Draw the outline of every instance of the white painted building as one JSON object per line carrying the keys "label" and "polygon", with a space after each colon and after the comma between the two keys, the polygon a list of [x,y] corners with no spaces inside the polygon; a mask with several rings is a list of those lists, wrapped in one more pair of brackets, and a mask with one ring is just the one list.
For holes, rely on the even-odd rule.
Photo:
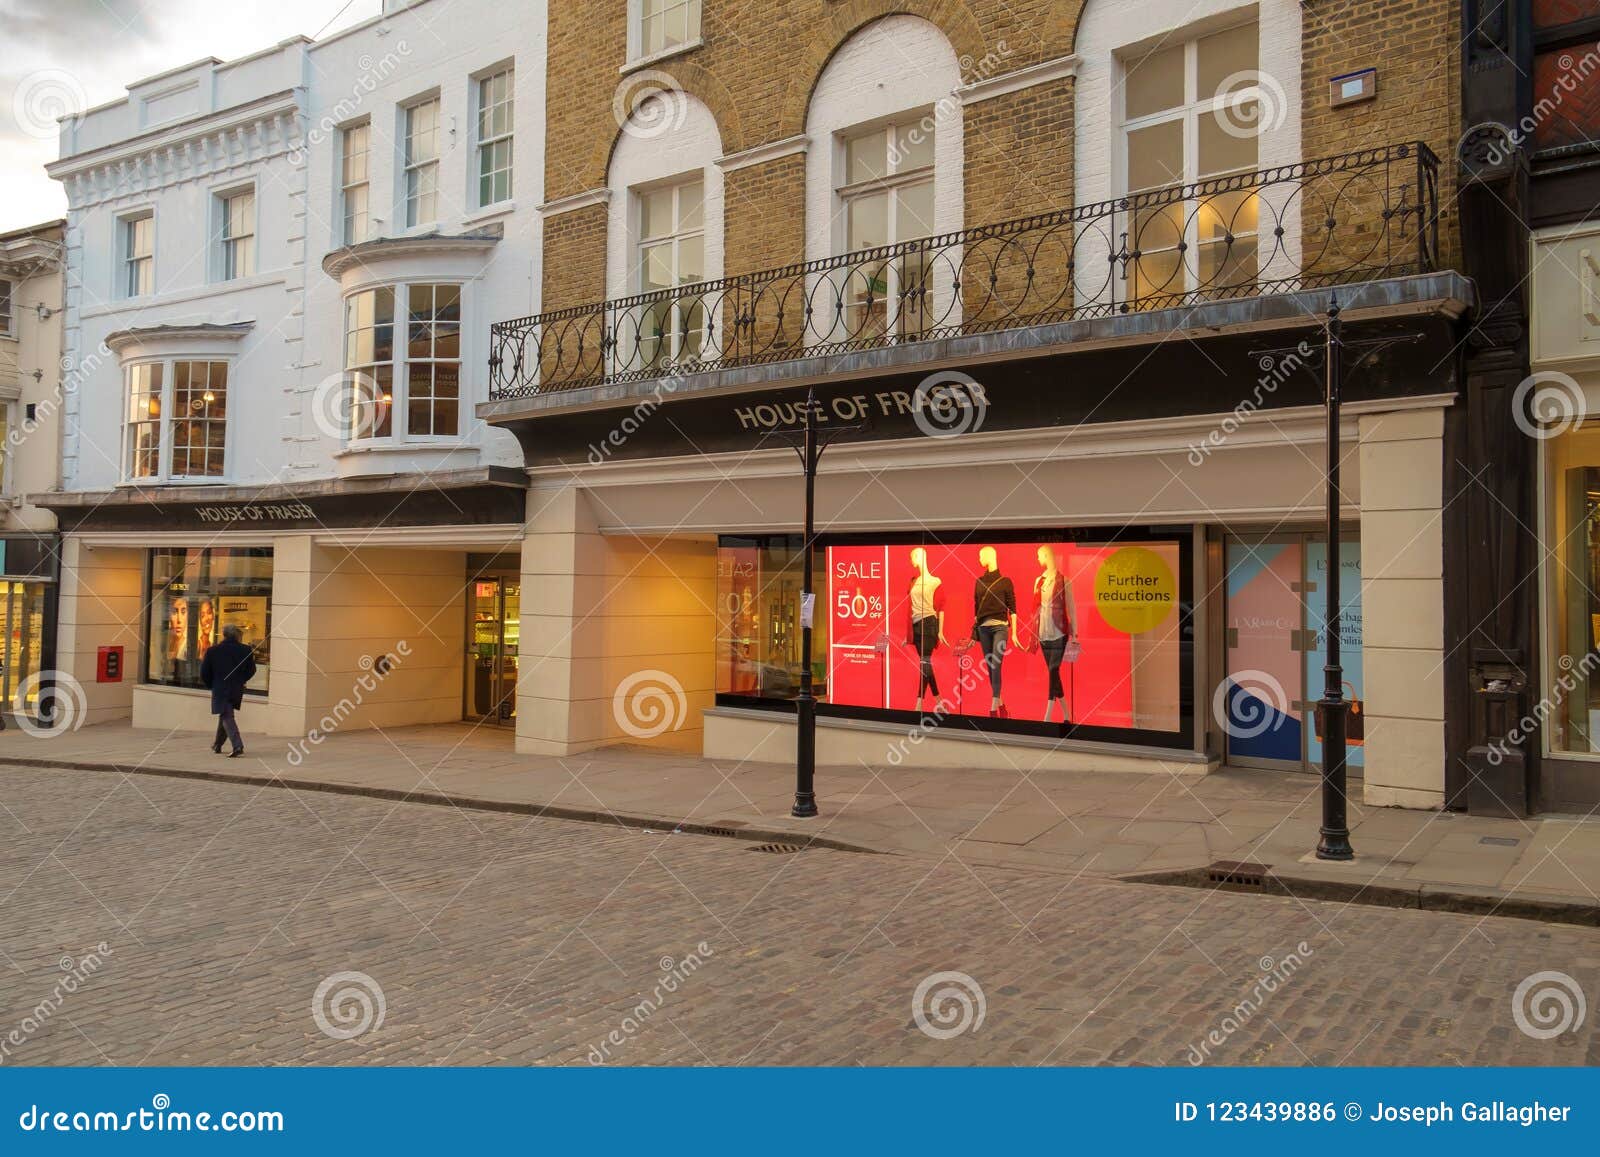
{"label": "white painted building", "polygon": [[28,495],[55,489],[59,480],[61,408],[64,397],[61,349],[63,316],[62,221],[55,221],[0,234],[0,712],[37,710],[42,674],[53,666],[59,547],[53,514],[29,502]]}
{"label": "white painted building", "polygon": [[[317,42],[297,37],[236,61],[204,59],[130,85],[127,96],[64,124],[60,159],[48,169],[67,192],[65,359],[80,383],[63,410],[62,493],[41,499],[63,522],[63,576],[59,666],[85,686],[89,721],[131,717],[137,725],[210,728],[209,702],[198,686],[199,655],[232,622],[257,649],[261,668],[240,718],[247,731],[300,735],[332,715],[340,725],[500,717],[514,682],[516,580],[525,486],[517,440],[477,419],[474,404],[486,398],[489,320],[538,308],[546,18],[542,4],[417,0]],[[99,681],[103,647],[123,647],[121,680]]]}

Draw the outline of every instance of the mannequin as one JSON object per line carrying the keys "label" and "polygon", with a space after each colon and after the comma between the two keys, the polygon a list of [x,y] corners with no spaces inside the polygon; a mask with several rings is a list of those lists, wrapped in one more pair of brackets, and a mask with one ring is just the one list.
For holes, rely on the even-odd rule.
{"label": "mannequin", "polygon": [[1060,572],[1054,548],[1043,544],[1037,551],[1037,560],[1042,569],[1033,586],[1034,601],[1033,622],[1048,675],[1047,703],[1043,719],[1051,723],[1053,713],[1059,706],[1061,723],[1068,722],[1064,690],[1060,669],[1068,644],[1077,640],[1074,615],[1074,602],[1071,582]]}
{"label": "mannequin", "polygon": [[931,659],[934,651],[939,644],[948,645],[944,635],[945,614],[942,580],[930,573],[926,550],[918,546],[911,551],[910,560],[917,573],[911,584],[908,600],[910,617],[908,641],[918,652],[920,674],[916,702],[918,711],[923,709],[924,694],[931,695],[936,706],[939,693]]}
{"label": "mannequin", "polygon": [[980,549],[979,559],[985,573],[976,581],[974,588],[974,630],[985,658],[992,693],[990,715],[999,718],[1009,718],[1003,699],[1002,670],[1008,632],[1012,646],[1018,646],[1016,599],[1012,579],[999,574],[997,553],[994,547],[986,546]]}

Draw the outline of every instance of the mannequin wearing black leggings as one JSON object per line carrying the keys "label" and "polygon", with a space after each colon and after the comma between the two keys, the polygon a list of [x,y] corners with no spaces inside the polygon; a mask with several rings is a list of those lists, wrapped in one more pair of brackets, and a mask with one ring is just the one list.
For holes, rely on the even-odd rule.
{"label": "mannequin wearing black leggings", "polygon": [[1043,570],[1034,583],[1034,627],[1048,675],[1048,687],[1044,721],[1049,723],[1055,710],[1059,705],[1061,722],[1068,722],[1064,688],[1060,669],[1069,643],[1076,637],[1070,581],[1060,573],[1054,549],[1048,546],[1040,546],[1036,557]]}
{"label": "mannequin wearing black leggings", "polygon": [[916,700],[918,710],[922,710],[924,694],[933,696],[936,705],[939,693],[931,658],[937,646],[944,643],[944,596],[941,580],[929,572],[926,550],[918,546],[911,551],[911,562],[917,573],[912,582],[909,594],[910,628],[910,642],[919,655],[919,681]]}

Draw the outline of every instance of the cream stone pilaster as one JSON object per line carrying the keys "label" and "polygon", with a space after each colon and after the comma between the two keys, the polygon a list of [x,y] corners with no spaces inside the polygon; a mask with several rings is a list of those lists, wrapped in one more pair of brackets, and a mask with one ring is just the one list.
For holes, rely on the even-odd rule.
{"label": "cream stone pilaster", "polygon": [[1370,805],[1438,808],[1444,801],[1444,586],[1442,568],[1443,410],[1433,409],[1361,416],[1359,425],[1364,697],[1369,709],[1365,722],[1365,802]]}
{"label": "cream stone pilaster", "polygon": [[[93,546],[72,535],[63,540],[58,613],[57,668],[80,683],[85,695],[85,725],[130,718],[134,691],[142,670],[141,641],[144,590],[145,552],[137,548]],[[96,683],[98,647],[117,644],[125,647],[123,679],[114,683]]]}
{"label": "cream stone pilaster", "polygon": [[517,749],[524,753],[565,755],[615,743],[642,744],[698,751],[702,740],[702,713],[714,700],[715,596],[715,543],[707,537],[601,535],[591,496],[578,486],[558,483],[530,490],[527,532],[524,541]]}

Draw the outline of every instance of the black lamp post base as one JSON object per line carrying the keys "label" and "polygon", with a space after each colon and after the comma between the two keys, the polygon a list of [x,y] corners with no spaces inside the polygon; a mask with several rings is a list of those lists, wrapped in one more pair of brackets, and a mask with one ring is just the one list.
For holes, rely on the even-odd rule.
{"label": "black lamp post base", "polygon": [[1353,860],[1355,855],[1347,832],[1331,832],[1323,829],[1316,853],[1317,859],[1347,862]]}
{"label": "black lamp post base", "polygon": [[802,794],[797,793],[791,815],[796,818],[815,818],[819,813],[814,794],[810,793]]}

